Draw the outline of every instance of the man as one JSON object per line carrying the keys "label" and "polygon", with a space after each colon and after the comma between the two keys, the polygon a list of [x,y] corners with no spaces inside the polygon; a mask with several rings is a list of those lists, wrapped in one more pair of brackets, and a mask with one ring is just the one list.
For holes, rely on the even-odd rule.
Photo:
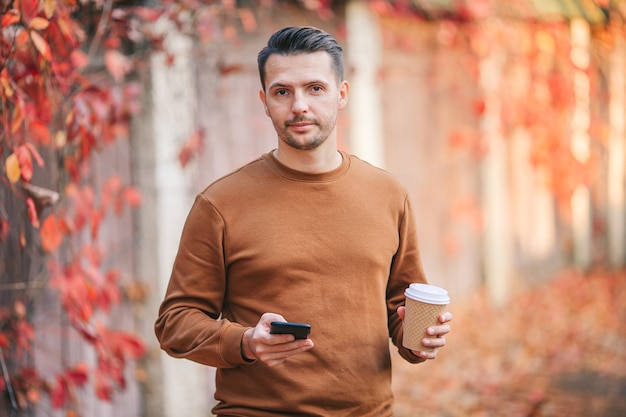
{"label": "man", "polygon": [[[450,312],[442,314],[439,326],[432,326],[423,342],[435,348],[432,352],[414,352],[402,347],[404,290],[413,282],[425,282],[419,255],[414,219],[406,190],[391,175],[337,149],[337,114],[347,105],[349,85],[343,78],[342,49],[329,34],[312,27],[288,27],[275,32],[257,58],[261,81],[260,99],[278,134],[277,148],[211,184],[197,197],[186,221],[172,275],[155,327],[162,348],[173,357],[185,358],[217,368],[214,414],[221,416],[355,416],[387,417],[392,415],[390,336],[402,357],[413,364],[435,358],[449,331]],[[269,333],[271,321],[290,321],[311,324],[311,338],[295,340],[293,335]]]}

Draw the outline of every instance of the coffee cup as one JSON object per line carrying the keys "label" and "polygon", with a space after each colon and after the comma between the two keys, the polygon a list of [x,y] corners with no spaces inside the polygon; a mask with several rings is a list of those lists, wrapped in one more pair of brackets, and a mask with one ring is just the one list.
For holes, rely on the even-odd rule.
{"label": "coffee cup", "polygon": [[428,327],[436,325],[440,325],[438,318],[446,309],[450,301],[448,293],[445,289],[430,284],[416,283],[412,283],[405,291],[405,295],[406,299],[405,304],[406,308],[405,312],[403,336],[403,346],[416,351],[431,351],[435,348],[422,345],[422,339],[429,336],[425,333]]}

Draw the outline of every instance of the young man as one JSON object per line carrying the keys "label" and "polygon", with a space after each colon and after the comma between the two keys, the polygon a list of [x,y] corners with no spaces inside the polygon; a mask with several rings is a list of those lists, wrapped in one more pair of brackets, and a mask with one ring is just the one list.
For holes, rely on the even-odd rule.
{"label": "young man", "polygon": [[[404,290],[413,282],[425,282],[419,255],[414,219],[407,192],[391,175],[337,149],[336,123],[339,111],[347,105],[349,85],[343,78],[342,49],[331,35],[312,27],[289,27],[277,31],[257,57],[262,86],[259,97],[278,134],[277,148],[211,184],[197,197],[186,221],[172,275],[155,327],[162,348],[171,356],[193,360],[217,368],[215,414],[219,416],[331,416],[387,417],[392,415],[390,336],[402,357],[413,364],[435,358],[449,331],[450,312],[440,316],[441,325],[431,327],[424,343],[436,348],[431,352],[414,352],[402,347]],[[311,324],[310,338],[297,340],[291,335],[270,333],[271,321],[289,321]]]}

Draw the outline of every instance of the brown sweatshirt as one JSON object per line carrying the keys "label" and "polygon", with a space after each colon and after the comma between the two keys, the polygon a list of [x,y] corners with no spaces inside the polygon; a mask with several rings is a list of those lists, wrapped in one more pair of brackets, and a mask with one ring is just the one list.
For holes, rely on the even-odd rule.
{"label": "brown sweatshirt", "polygon": [[[213,410],[217,416],[267,417],[272,416],[335,416],[384,417],[392,415],[391,369],[389,336],[406,360],[415,363],[422,361],[401,346],[402,324],[395,310],[404,303],[404,290],[411,282],[425,282],[420,260],[414,219],[406,190],[388,173],[344,152],[341,166],[328,173],[310,174],[288,169],[269,153],[213,183],[197,197],[186,221],[167,292],[161,306],[155,328],[162,349],[172,356],[191,360],[217,368],[215,396],[219,403]],[[241,342],[244,330],[254,327],[264,312],[280,313],[289,321],[310,323],[315,347],[271,368],[259,362],[248,362],[242,357]]]}

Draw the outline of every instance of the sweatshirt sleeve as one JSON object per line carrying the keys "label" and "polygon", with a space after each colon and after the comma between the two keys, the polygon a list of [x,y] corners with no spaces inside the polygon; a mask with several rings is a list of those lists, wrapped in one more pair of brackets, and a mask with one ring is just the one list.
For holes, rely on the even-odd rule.
{"label": "sweatshirt sleeve", "polygon": [[397,309],[405,304],[404,290],[412,283],[426,283],[419,252],[415,220],[409,198],[405,196],[404,210],[399,222],[398,232],[399,236],[399,246],[392,263],[387,289],[387,301],[389,333],[393,343],[398,349],[400,356],[411,363],[423,363],[424,359],[412,354],[410,350],[402,346],[403,328],[402,321],[397,313]]}
{"label": "sweatshirt sleeve", "polygon": [[242,357],[241,344],[243,334],[247,328],[225,319],[220,319],[226,286],[224,253],[223,248],[224,223],[216,208],[202,195],[198,195],[186,220],[169,283],[155,323],[155,333],[162,349],[171,356],[178,358],[184,358],[207,365],[221,368],[234,367],[251,363]]}

